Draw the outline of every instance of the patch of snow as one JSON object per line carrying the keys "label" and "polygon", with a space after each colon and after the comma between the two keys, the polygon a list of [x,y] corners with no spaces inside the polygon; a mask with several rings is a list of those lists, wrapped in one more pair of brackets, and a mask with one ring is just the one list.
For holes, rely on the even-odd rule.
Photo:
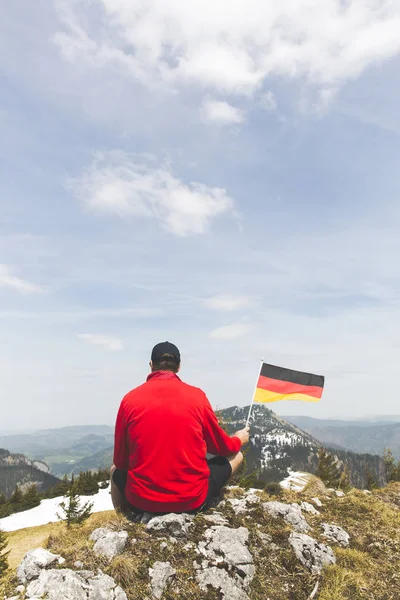
{"label": "patch of snow", "polygon": [[300,445],[304,445],[307,443],[304,437],[296,433],[291,432],[276,428],[264,436],[262,440],[268,443],[275,442],[279,443],[282,445],[288,445],[292,446],[300,444]]}
{"label": "patch of snow", "polygon": [[306,472],[297,472],[289,471],[289,475],[287,478],[280,482],[281,487],[285,489],[292,490],[298,492],[302,491],[310,480],[311,474]]}
{"label": "patch of snow", "polygon": [[[58,521],[57,514],[62,512],[59,506],[60,502],[65,501],[65,497],[58,497],[58,498],[42,500],[39,506],[26,511],[13,514],[0,520],[0,528],[7,532],[15,531],[20,529],[44,525]],[[88,501],[93,502],[93,513],[113,510],[110,492],[110,488],[106,489],[100,489],[96,495],[90,496],[80,496],[81,505]]]}
{"label": "patch of snow", "polygon": [[285,458],[287,455],[287,453],[278,451],[277,452],[273,452],[271,451],[271,447],[266,446],[262,451],[263,460],[266,462],[276,459]]}
{"label": "patch of snow", "polygon": [[35,460],[33,462],[33,466],[42,471],[46,473],[48,473],[50,470],[49,466],[45,463],[41,461]]}

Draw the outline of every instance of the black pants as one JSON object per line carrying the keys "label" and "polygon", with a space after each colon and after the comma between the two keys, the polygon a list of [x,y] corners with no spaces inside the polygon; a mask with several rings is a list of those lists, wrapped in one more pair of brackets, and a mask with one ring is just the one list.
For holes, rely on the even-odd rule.
{"label": "black pants", "polygon": [[[232,468],[227,458],[218,456],[207,461],[210,470],[210,474],[208,482],[208,492],[206,500],[198,509],[188,512],[193,513],[200,512],[206,510],[211,504],[213,499],[219,496],[222,488],[226,485],[232,474]],[[125,488],[127,480],[127,471],[115,469],[113,476],[113,481],[121,494],[125,497]],[[132,512],[142,513],[143,511],[136,508],[130,505]]]}

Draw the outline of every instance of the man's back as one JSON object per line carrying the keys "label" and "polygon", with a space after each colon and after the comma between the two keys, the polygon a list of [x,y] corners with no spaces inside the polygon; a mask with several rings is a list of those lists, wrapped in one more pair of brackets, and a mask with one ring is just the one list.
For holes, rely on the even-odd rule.
{"label": "man's back", "polygon": [[240,450],[241,444],[239,438],[231,438],[222,431],[206,396],[201,390],[183,383],[175,373],[160,371],[151,374],[146,383],[128,393],[123,400],[118,414],[115,435],[114,465],[119,469],[129,471],[125,493],[129,503],[141,510],[153,512],[182,512],[196,509],[204,503],[207,495],[209,471],[206,460],[206,452],[226,456]]}

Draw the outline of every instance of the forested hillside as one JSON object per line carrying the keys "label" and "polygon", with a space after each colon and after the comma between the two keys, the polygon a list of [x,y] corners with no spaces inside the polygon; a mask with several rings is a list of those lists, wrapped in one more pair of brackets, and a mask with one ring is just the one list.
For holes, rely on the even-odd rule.
{"label": "forested hillside", "polygon": [[35,484],[39,491],[44,491],[56,485],[60,480],[56,477],[48,472],[48,467],[42,463],[33,461],[21,454],[11,454],[8,450],[0,449],[0,494],[4,494],[6,498],[10,497],[18,485],[22,488]]}

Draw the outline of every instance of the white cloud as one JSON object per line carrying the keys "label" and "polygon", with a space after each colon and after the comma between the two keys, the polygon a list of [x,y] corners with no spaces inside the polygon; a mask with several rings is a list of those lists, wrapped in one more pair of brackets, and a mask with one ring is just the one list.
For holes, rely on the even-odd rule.
{"label": "white cloud", "polygon": [[145,0],[132,4],[131,0],[101,0],[94,5],[83,0],[63,0],[58,3],[62,25],[54,40],[67,60],[74,63],[84,61],[93,68],[102,69],[109,66],[130,76],[148,86],[167,84],[169,88],[194,84],[223,93],[251,95],[262,88],[271,76],[292,79],[302,78],[319,87],[338,87],[346,81],[358,76],[369,67],[395,56],[400,52],[400,3],[392,0],[354,0],[347,2],[340,0],[284,0],[272,3],[261,0],[221,0],[217,3],[213,0]]}
{"label": "white cloud", "polygon": [[120,338],[114,336],[94,334],[82,333],[84,334],[78,334],[78,338],[90,344],[99,345],[104,347],[111,351],[119,351],[123,349],[123,344]]}
{"label": "white cloud", "polygon": [[246,335],[254,328],[250,325],[242,323],[234,323],[229,325],[218,328],[210,332],[209,337],[213,339],[230,340],[236,339],[242,337]]}
{"label": "white cloud", "polygon": [[212,220],[233,208],[233,202],[224,189],[211,187],[195,182],[187,184],[178,179],[165,167],[158,168],[149,162],[137,162],[133,156],[118,152],[111,152],[98,156],[87,170],[79,178],[72,181],[71,186],[77,196],[88,209],[98,213],[156,219],[164,229],[181,236],[206,232]]}
{"label": "white cloud", "polygon": [[251,301],[247,296],[242,296],[216,295],[205,300],[205,306],[211,309],[221,311],[234,311],[251,306]]}
{"label": "white cloud", "polygon": [[271,91],[265,92],[267,93],[262,94],[259,100],[259,103],[260,107],[268,111],[272,111],[276,110],[277,106],[277,102],[274,95]]}
{"label": "white cloud", "polygon": [[242,111],[226,102],[222,101],[217,101],[209,100],[204,103],[203,108],[204,115],[207,120],[222,124],[238,124],[244,122],[244,116]]}
{"label": "white cloud", "polygon": [[18,292],[25,293],[35,293],[44,291],[42,287],[36,284],[27,281],[18,277],[13,274],[13,270],[9,266],[4,264],[0,264],[0,287],[8,288]]}

